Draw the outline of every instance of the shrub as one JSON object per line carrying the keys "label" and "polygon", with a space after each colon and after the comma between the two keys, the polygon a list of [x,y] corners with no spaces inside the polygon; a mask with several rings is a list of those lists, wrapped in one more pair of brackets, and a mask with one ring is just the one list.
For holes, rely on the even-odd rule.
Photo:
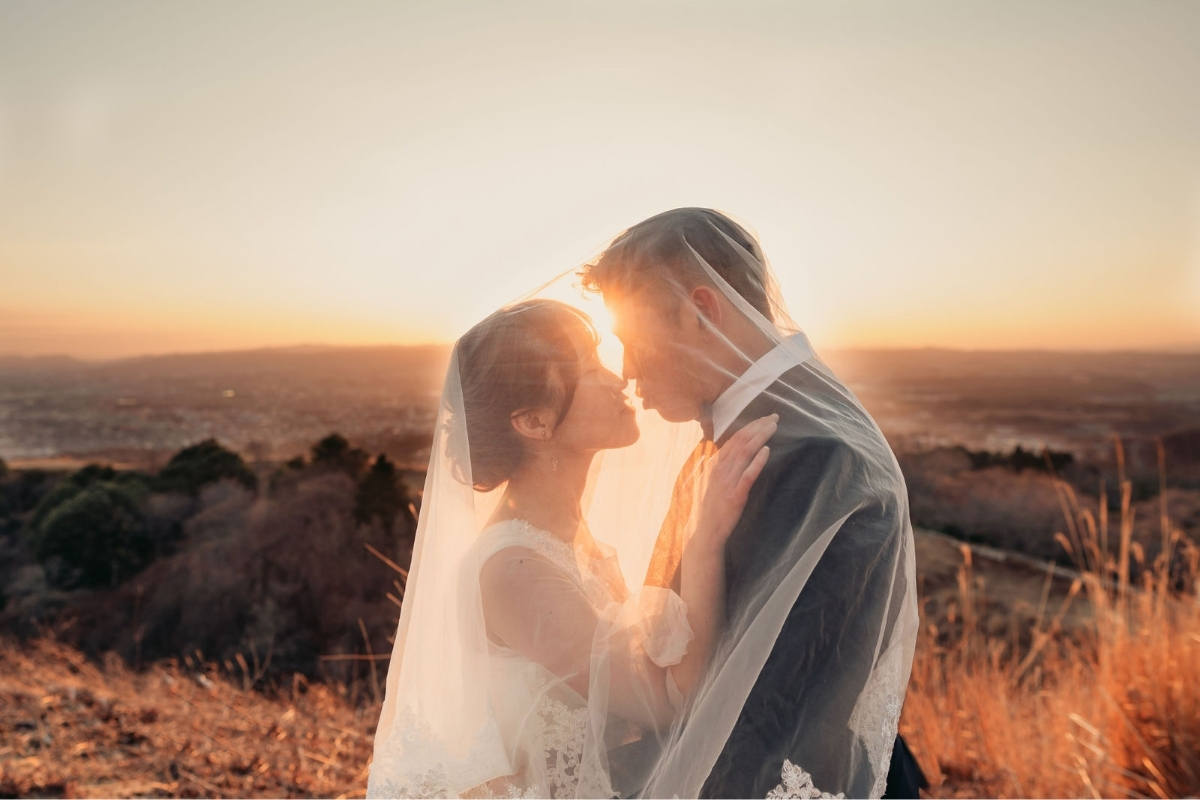
{"label": "shrub", "polygon": [[160,491],[175,491],[197,496],[201,487],[223,479],[231,479],[254,491],[257,486],[257,477],[237,453],[222,446],[214,439],[208,439],[181,450],[172,458],[159,474],[157,483]]}
{"label": "shrub", "polygon": [[[106,482],[125,487],[139,496],[146,488],[146,479],[144,475],[134,472],[119,472],[108,465],[90,464],[77,471],[47,490],[43,489],[41,496],[34,507],[28,526],[31,531],[38,530],[49,514],[65,502],[72,499],[89,487],[99,482]],[[44,474],[38,474],[38,478],[42,483],[46,483]],[[33,477],[28,472],[22,477]]]}
{"label": "shrub", "polygon": [[58,503],[44,517],[33,531],[33,547],[36,558],[44,564],[55,557],[78,572],[78,579],[82,584],[92,586],[117,583],[145,566],[153,557],[154,548],[139,507],[139,498],[134,490],[114,482],[96,482]]}
{"label": "shrub", "polygon": [[49,489],[52,482],[50,473],[39,469],[33,469],[11,473],[5,484],[7,493],[11,504],[16,513],[25,513],[36,507],[40,500]]}
{"label": "shrub", "polygon": [[371,468],[358,485],[354,515],[356,521],[360,524],[365,524],[373,518],[380,518],[384,531],[391,531],[398,515],[403,512],[408,515],[409,500],[394,464],[385,455],[379,454]]}
{"label": "shrub", "polygon": [[369,458],[366,452],[358,448],[351,448],[348,441],[339,434],[333,433],[321,440],[312,447],[312,462],[314,466],[322,466],[342,470],[355,479],[361,474]]}
{"label": "shrub", "polygon": [[229,487],[208,487],[200,494],[198,511],[183,523],[185,548],[158,561],[116,589],[76,600],[66,611],[75,624],[60,636],[93,654],[115,651],[132,663],[203,652],[206,658],[257,661],[273,675],[294,671],[341,676],[366,665],[354,660],[321,661],[321,655],[362,653],[365,646],[359,619],[364,621],[374,653],[388,653],[387,636],[395,632],[397,608],[384,594],[395,591],[393,570],[364,547],[368,544],[403,566],[409,564],[401,542],[375,521],[359,526],[354,519],[357,485],[342,471],[305,470],[283,494],[252,498]]}

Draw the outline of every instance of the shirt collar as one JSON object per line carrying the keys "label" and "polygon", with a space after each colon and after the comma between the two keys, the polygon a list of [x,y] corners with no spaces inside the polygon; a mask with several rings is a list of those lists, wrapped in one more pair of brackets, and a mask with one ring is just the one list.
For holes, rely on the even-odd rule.
{"label": "shirt collar", "polygon": [[787,371],[813,357],[813,351],[804,333],[797,333],[792,336],[782,340],[771,350],[751,365],[712,404],[712,437],[714,441],[719,441],[727,429],[749,404]]}

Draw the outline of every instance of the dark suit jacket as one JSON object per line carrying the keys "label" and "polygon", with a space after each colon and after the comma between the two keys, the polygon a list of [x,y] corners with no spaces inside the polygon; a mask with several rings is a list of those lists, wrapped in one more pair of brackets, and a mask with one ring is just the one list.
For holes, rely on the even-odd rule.
{"label": "dark suit jacket", "polygon": [[[722,445],[740,426],[769,413],[780,413],[779,429],[770,442],[770,459],[752,489],[745,510],[726,547],[727,611],[731,629],[737,628],[737,617],[755,614],[810,542],[796,542],[798,530],[810,540],[846,517],[800,593],[722,751],[702,790],[702,797],[763,797],[780,783],[785,758],[810,772],[816,789],[865,798],[872,787],[852,780],[851,758],[866,759],[864,745],[844,723],[849,718],[858,693],[845,687],[862,687],[872,667],[864,641],[876,641],[882,625],[888,632],[896,621],[901,599],[907,589],[903,571],[892,581],[897,549],[902,546],[907,499],[895,495],[898,470],[893,457],[885,460],[813,421],[828,417],[828,411],[815,412],[812,397],[830,397],[821,380],[802,365],[791,370],[748,405],[717,443]],[[886,796],[918,797],[919,768],[898,736]],[[881,435],[863,412],[847,401],[843,410],[854,429],[866,436]],[[842,498],[836,487],[854,485],[856,493]]]}

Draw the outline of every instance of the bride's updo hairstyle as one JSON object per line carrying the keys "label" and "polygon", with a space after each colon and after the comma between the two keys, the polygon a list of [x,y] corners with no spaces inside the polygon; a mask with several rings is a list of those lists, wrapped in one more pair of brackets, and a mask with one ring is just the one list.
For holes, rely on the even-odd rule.
{"label": "bride's updo hairstyle", "polygon": [[646,292],[660,303],[662,308],[677,319],[680,298],[698,284],[713,284],[712,280],[695,258],[697,253],[718,276],[768,320],[774,321],[776,316],[773,312],[763,254],[757,240],[740,225],[721,212],[705,208],[680,208],[661,213],[636,224],[617,236],[597,259],[580,270],[579,275],[585,288],[612,296],[631,296]]}
{"label": "bride's updo hairstyle", "polygon": [[589,318],[578,310],[557,301],[541,299],[522,302],[498,311],[474,326],[456,343],[455,352],[463,400],[465,426],[452,424],[452,429],[466,429],[467,447],[450,446],[452,453],[470,452],[468,465],[460,457],[453,466],[457,477],[480,491],[490,491],[508,480],[525,460],[527,440],[513,428],[512,416],[527,409],[551,408],[560,421],[570,407],[580,375],[582,358],[598,344],[598,336]]}

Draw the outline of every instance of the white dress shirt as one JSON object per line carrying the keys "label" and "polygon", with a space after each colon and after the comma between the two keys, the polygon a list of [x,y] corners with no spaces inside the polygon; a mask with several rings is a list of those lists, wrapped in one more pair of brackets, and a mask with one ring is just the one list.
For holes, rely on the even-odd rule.
{"label": "white dress shirt", "polygon": [[811,358],[814,354],[804,333],[797,333],[778,343],[773,349],[749,366],[745,372],[712,403],[713,440],[718,441],[731,424],[750,403],[786,372]]}

